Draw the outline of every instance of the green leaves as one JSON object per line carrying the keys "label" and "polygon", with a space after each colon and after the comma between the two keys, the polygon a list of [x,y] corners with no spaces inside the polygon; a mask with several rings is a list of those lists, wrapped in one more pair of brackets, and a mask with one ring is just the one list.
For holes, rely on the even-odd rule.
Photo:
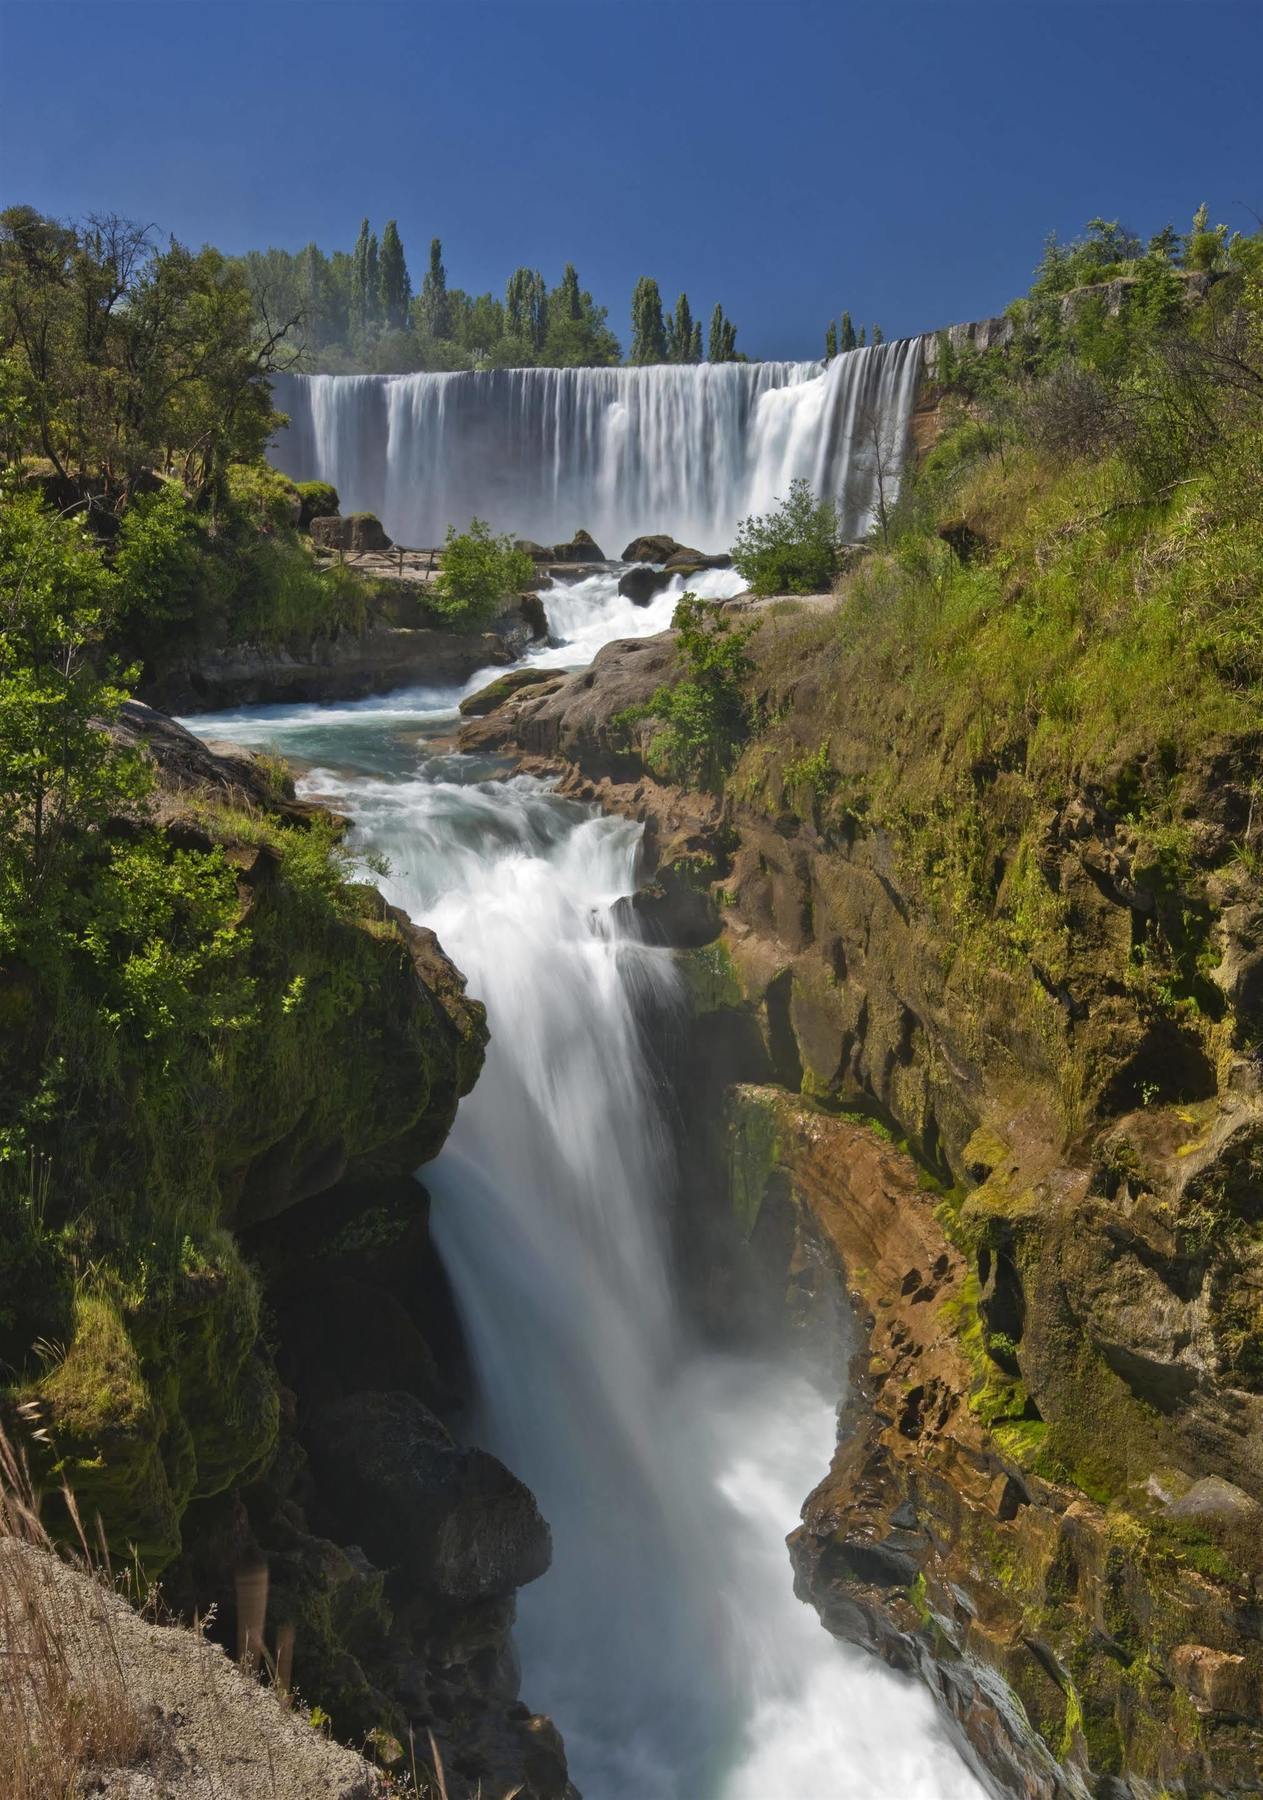
{"label": "green leaves", "polygon": [[750,730],[751,706],[744,687],[752,666],[746,647],[755,627],[748,624],[736,626],[724,608],[686,593],[677,605],[672,624],[677,633],[681,678],[672,686],[661,686],[646,704],[621,716],[625,725],[647,717],[661,720],[663,728],[650,740],[649,761],[677,785],[719,789],[738,747]]}
{"label": "green leaves", "polygon": [[740,524],[733,550],[733,565],[758,596],[828,592],[836,571],[841,539],[836,509],[832,501],[815,497],[806,479],[798,478],[791,483],[789,496],[769,513],[748,518]]}
{"label": "green leaves", "polygon": [[534,566],[528,554],[515,548],[512,538],[494,534],[487,522],[474,517],[467,531],[459,534],[454,527],[448,527],[441,572],[433,586],[431,604],[455,626],[470,627],[491,619],[534,580]]}

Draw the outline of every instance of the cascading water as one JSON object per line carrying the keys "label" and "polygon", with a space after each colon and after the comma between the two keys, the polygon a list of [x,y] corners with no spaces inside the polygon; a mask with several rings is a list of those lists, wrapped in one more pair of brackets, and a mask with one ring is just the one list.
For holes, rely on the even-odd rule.
{"label": "cascading water", "polygon": [[[671,1147],[645,1056],[642,1026],[677,1003],[671,958],[616,927],[611,905],[634,887],[639,828],[563,799],[534,778],[496,779],[488,764],[432,746],[425,735],[450,730],[457,693],[401,694],[341,708],[264,708],[192,721],[209,737],[275,745],[315,765],[303,786],[355,816],[357,841],[390,857],[389,896],[432,926],[487,1006],[493,1035],[485,1069],[442,1156],[424,1172],[434,1196],[433,1228],[461,1304],[482,1396],[474,1434],[531,1484],[554,1531],[554,1568],[519,1596],[523,1693],[563,1729],[574,1779],[587,1800],[980,1800],[980,1791],[941,1731],[925,1692],[830,1638],[793,1594],[784,1537],[834,1448],[834,1409],[797,1369],[700,1349],[676,1309],[661,1202],[671,1186]],[[605,626],[607,637],[620,634],[611,578],[605,574]],[[584,644],[551,655],[581,664],[596,646],[591,623]],[[549,605],[598,608],[596,586],[584,602],[555,589]]]}
{"label": "cascading water", "polygon": [[865,537],[881,498],[894,499],[923,357],[920,338],[846,352],[828,365],[780,362],[603,369],[538,369],[389,376],[278,376],[276,403],[291,419],[272,449],[273,460],[295,479],[324,479],[336,485],[345,511],[372,510],[399,543],[439,545],[449,524],[462,528],[477,514],[498,528],[551,544],[585,526],[612,557],[636,534],[665,531],[705,551],[728,548],[740,518],[766,509],[797,475],[837,501],[846,537]]}

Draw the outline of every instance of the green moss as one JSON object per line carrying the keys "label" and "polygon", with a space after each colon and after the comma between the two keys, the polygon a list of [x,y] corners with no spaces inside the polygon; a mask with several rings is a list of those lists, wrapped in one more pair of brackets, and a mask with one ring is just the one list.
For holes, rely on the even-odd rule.
{"label": "green moss", "polygon": [[691,1011],[695,1014],[738,1008],[743,1004],[745,997],[730,954],[722,939],[696,949],[676,952],[675,961],[684,979]]}
{"label": "green moss", "polygon": [[730,1204],[747,1238],[753,1230],[762,1204],[769,1175],[779,1160],[778,1140],[779,1130],[775,1100],[763,1091],[746,1087],[732,1089],[728,1098],[728,1151]]}

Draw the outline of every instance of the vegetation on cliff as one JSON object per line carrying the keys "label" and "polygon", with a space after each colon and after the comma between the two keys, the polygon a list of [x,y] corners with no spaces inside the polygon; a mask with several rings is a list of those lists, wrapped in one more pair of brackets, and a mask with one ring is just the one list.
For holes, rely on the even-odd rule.
{"label": "vegetation on cliff", "polygon": [[344,570],[318,571],[296,536],[303,498],[259,459],[273,416],[266,378],[283,332],[259,333],[244,280],[213,253],[155,249],[145,234],[110,219],[73,231],[17,207],[0,222],[0,327],[5,465],[0,471],[0,1383],[41,1425],[50,1463],[72,1479],[87,1517],[100,1513],[111,1542],[159,1566],[177,1551],[186,1506],[259,1471],[277,1442],[279,1392],[262,1325],[260,1291],[232,1231],[329,1184],[355,1158],[372,1154],[404,1172],[436,1147],[480,1062],[481,1019],[448,966],[361,882],[334,820],[296,803],[285,772],[241,756],[223,763],[125,697],[137,673],[130,653],[169,637],[278,635],[357,613],[364,593]]}

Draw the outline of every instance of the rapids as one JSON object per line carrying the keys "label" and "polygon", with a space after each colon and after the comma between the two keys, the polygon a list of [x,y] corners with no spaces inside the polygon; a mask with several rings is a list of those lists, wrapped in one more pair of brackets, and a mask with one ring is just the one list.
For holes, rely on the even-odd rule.
{"label": "rapids", "polygon": [[[653,1036],[680,1001],[672,959],[615,924],[611,906],[635,888],[640,829],[433,741],[452,729],[458,693],[420,690],[342,706],[263,707],[187,721],[205,736],[276,748],[310,765],[301,787],[355,816],[354,843],[389,857],[388,897],[433,928],[488,1010],[492,1036],[485,1069],[441,1156],[422,1173],[434,1199],[433,1229],[461,1308],[481,1397],[469,1432],[532,1486],[554,1533],[554,1567],[518,1596],[523,1696],[563,1730],[573,1778],[588,1800],[979,1800],[982,1793],[941,1726],[925,1690],[830,1637],[795,1595],[784,1538],[833,1453],[835,1406],[796,1365],[707,1350],[689,1329],[674,1283],[663,1203],[672,1190],[672,1146],[652,1061]],[[609,573],[546,594],[554,636],[570,640],[540,656],[574,666],[611,636],[662,629],[675,598],[623,613]]]}

